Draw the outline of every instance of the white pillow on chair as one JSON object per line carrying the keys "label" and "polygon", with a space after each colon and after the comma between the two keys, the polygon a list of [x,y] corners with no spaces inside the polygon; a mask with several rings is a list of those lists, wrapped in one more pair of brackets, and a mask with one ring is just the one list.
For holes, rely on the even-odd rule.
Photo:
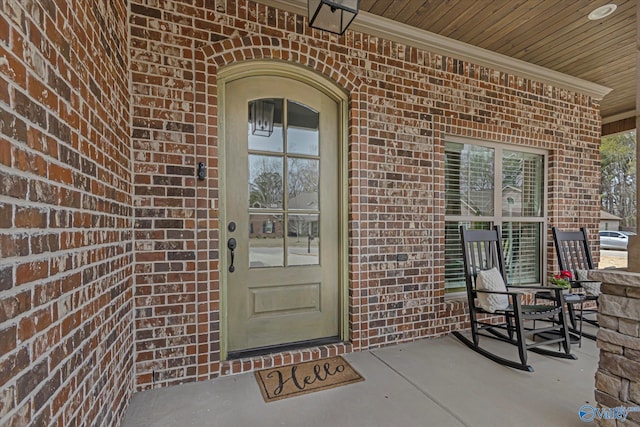
{"label": "white pillow on chair", "polygon": [[[494,267],[493,269],[480,271],[477,275],[476,280],[476,290],[499,291],[507,291],[506,285],[502,276],[498,269]],[[493,313],[498,310],[505,310],[509,305],[509,299],[508,295],[502,294],[491,294],[480,292],[477,293],[478,305],[479,307],[488,312]]]}
{"label": "white pillow on chair", "polygon": [[600,293],[601,282],[595,282],[589,281],[588,274],[589,270],[576,270],[577,276],[578,281],[585,283],[579,283],[585,291],[585,294],[588,296],[598,297]]}

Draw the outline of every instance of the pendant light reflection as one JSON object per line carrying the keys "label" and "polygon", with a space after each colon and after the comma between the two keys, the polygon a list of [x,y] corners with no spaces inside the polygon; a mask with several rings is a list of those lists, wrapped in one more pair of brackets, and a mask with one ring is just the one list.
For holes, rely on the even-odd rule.
{"label": "pendant light reflection", "polygon": [[274,118],[275,106],[274,101],[262,99],[251,102],[250,110],[251,114],[250,120],[251,124],[251,131],[252,135],[268,137],[272,136],[274,125]]}

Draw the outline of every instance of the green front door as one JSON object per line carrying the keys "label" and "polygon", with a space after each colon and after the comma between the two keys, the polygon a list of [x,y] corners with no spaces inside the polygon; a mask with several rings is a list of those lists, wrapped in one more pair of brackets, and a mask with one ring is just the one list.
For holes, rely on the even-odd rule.
{"label": "green front door", "polygon": [[224,204],[227,234],[226,256],[230,268],[233,247],[233,266],[227,274],[228,353],[339,336],[339,179],[339,119],[338,104],[324,93],[304,83],[282,77],[242,77],[226,85],[225,124],[226,197]]}

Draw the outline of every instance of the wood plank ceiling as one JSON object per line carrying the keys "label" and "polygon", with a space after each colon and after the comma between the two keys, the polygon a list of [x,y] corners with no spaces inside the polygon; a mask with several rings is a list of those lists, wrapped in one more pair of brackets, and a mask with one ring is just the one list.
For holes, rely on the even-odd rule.
{"label": "wood plank ceiling", "polygon": [[[437,34],[555,70],[609,87],[613,89],[601,102],[602,117],[606,120],[634,115],[636,87],[636,0],[393,0],[360,0],[360,10],[381,16]],[[612,15],[597,21],[588,20],[587,15],[596,8],[609,3],[614,3],[619,7]]]}

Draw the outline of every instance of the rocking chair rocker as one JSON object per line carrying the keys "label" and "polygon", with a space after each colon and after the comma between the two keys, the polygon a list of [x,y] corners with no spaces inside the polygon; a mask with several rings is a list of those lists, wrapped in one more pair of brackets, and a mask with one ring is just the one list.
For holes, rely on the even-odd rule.
{"label": "rocking chair rocker", "polygon": [[[460,231],[464,262],[464,268],[471,326],[471,340],[458,331],[452,333],[472,350],[500,364],[525,371],[533,372],[533,367],[527,364],[527,351],[567,359],[576,359],[575,355],[571,354],[562,291],[560,287],[522,286],[506,286],[505,264],[502,248],[500,228],[496,226],[493,230],[467,230],[461,225]],[[501,357],[480,346],[480,337],[486,337],[503,341],[518,346],[519,362]],[[546,305],[527,305],[522,303],[523,290],[533,292],[545,290],[550,292],[553,297]],[[488,278],[494,276],[490,281],[495,282],[496,274],[504,290],[491,290],[481,289],[483,280],[479,280],[479,276]],[[540,347],[544,345],[557,345],[560,344],[565,352],[555,351]],[[480,320],[479,315],[484,313],[501,318],[498,323],[491,319]],[[487,307],[486,300],[495,301],[501,299],[497,309],[491,306]],[[527,341],[535,336],[535,340]],[[542,325],[536,328],[535,324]]]}

